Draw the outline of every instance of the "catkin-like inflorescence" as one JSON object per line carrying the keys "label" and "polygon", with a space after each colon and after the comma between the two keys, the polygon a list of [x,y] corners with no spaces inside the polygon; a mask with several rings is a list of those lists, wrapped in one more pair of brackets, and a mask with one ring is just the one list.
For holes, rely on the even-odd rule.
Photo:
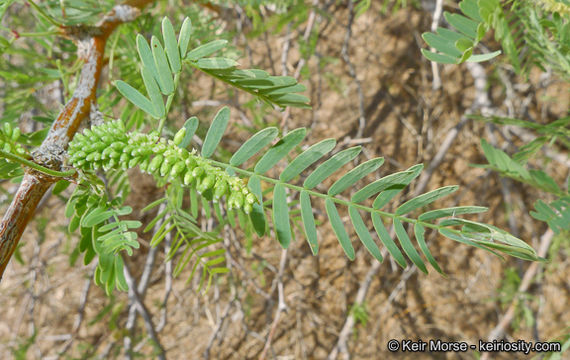
{"label": "catkin-like inflorescence", "polygon": [[257,199],[250,191],[241,178],[229,174],[220,168],[212,165],[209,160],[197,155],[196,150],[188,151],[175,145],[181,139],[169,140],[159,137],[158,133],[152,132],[147,134],[135,132],[127,133],[121,120],[117,120],[87,129],[81,134],[77,133],[69,145],[69,163],[76,168],[86,170],[130,169],[138,165],[141,171],[151,174],[157,178],[166,180],[170,182],[177,182],[193,187],[205,197],[217,201],[225,195],[229,209],[237,208],[249,213]]}

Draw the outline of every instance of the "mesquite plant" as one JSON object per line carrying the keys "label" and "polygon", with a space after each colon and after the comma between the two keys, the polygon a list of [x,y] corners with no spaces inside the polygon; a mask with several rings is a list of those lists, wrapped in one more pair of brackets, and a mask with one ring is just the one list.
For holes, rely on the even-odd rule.
{"label": "mesquite plant", "polygon": [[[456,191],[458,186],[446,186],[409,199],[390,212],[382,209],[422,173],[422,163],[386,176],[358,188],[360,181],[383,165],[384,158],[370,159],[344,174],[343,167],[357,158],[362,149],[359,145],[335,153],[336,140],[325,139],[300,152],[299,147],[308,132],[303,128],[295,129],[280,137],[277,127],[264,128],[251,136],[226,162],[215,156],[229,122],[230,112],[227,107],[220,109],[210,125],[199,149],[196,140],[199,120],[191,116],[171,139],[163,135],[165,122],[181,79],[181,68],[189,66],[254,96],[265,103],[282,108],[289,106],[304,108],[309,107],[307,98],[300,94],[305,88],[292,77],[274,76],[257,69],[239,69],[237,62],[229,58],[212,56],[228,45],[221,39],[187,50],[193,27],[188,19],[184,21],[177,37],[170,21],[166,17],[162,22],[162,41],[154,36],[149,41],[137,34],[136,45],[140,61],[140,73],[147,95],[122,80],[115,81],[116,88],[126,99],[156,122],[157,128],[148,132],[130,131],[125,119],[110,120],[93,126],[76,135],[70,143],[66,156],[67,169],[48,169],[27,160],[17,144],[19,133],[7,127],[2,132],[3,148],[2,175],[9,178],[17,169],[16,162],[61,179],[57,186],[60,192],[71,180],[77,184],[66,206],[70,232],[79,232],[80,238],[76,254],[83,253],[84,265],[96,260],[95,281],[109,293],[115,288],[125,291],[128,287],[123,272],[123,252],[129,255],[139,246],[134,230],[142,226],[140,221],[124,219],[133,210],[123,203],[130,189],[126,170],[135,168],[152,175],[158,185],[166,185],[165,196],[149,204],[143,211],[159,210],[143,231],[153,231],[151,246],[158,246],[167,234],[174,234],[169,258],[179,254],[175,274],[179,274],[186,266],[192,266],[191,276],[201,270],[200,286],[210,283],[214,275],[226,272],[224,251],[217,236],[199,229],[198,219],[215,217],[219,226],[240,226],[247,236],[274,236],[283,248],[287,248],[296,234],[303,232],[311,251],[317,256],[319,247],[313,205],[318,198],[323,200],[329,221],[343,251],[353,261],[355,253],[351,238],[338,211],[340,207],[346,209],[358,239],[377,261],[384,261],[379,246],[372,234],[376,233],[380,241],[398,264],[406,268],[408,259],[424,273],[428,271],[420,252],[436,271],[444,273],[430,252],[425,240],[425,232],[431,229],[452,240],[497,254],[502,253],[527,260],[539,260],[535,251],[523,241],[494,226],[457,217],[461,215],[480,213],[488,209],[478,206],[462,206],[429,210],[429,204]],[[338,178],[326,191],[322,191],[322,183],[333,175]],[[404,224],[410,225],[420,251],[416,249]],[[386,229],[389,222],[393,225],[399,246]],[[370,217],[374,233],[368,226],[362,213]],[[343,195],[348,189],[359,189],[350,197]],[[286,157],[288,161],[283,170],[278,166]],[[292,226],[302,224],[297,233]],[[205,216],[199,217],[200,206]]]}

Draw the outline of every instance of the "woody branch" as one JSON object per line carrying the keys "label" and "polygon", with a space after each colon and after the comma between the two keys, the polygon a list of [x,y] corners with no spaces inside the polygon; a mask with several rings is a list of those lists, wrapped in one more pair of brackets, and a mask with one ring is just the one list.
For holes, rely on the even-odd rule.
{"label": "woody branch", "polygon": [[[32,153],[33,161],[45,167],[55,170],[61,170],[64,151],[82,123],[89,115],[92,106],[96,101],[96,91],[104,61],[104,52],[107,39],[118,25],[135,19],[142,8],[152,1],[149,0],[131,0],[124,4],[115,6],[110,12],[105,15],[97,26],[93,28],[71,27],[61,26],[62,35],[71,37],[82,45],[84,62],[75,91],[54,122],[41,146]],[[21,237],[38,204],[48,189],[58,178],[45,175],[27,167],[21,184],[3,218],[0,224],[0,280]]]}

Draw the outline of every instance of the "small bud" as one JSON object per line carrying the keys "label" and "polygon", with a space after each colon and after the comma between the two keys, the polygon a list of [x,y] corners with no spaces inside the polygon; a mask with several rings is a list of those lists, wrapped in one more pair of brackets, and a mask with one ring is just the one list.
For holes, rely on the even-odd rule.
{"label": "small bud", "polygon": [[170,173],[170,176],[174,178],[175,178],[184,170],[186,166],[184,162],[182,161],[178,161],[178,162],[174,164]]}
{"label": "small bud", "polygon": [[246,214],[250,214],[252,210],[252,205],[248,203],[244,204],[244,205],[243,209]]}
{"label": "small bud", "polygon": [[157,171],[160,167],[164,159],[162,155],[156,155],[150,163],[149,167],[148,168],[149,172],[153,173]]}
{"label": "small bud", "polygon": [[249,193],[246,195],[246,199],[245,199],[247,204],[253,204],[258,201],[253,193]]}
{"label": "small bud", "polygon": [[214,189],[214,199],[218,199],[227,193],[229,188],[227,183],[228,182],[222,179],[218,179],[220,180],[217,180]]}
{"label": "small bud", "polygon": [[201,177],[204,173],[204,169],[201,167],[197,167],[195,168],[194,168],[192,173],[195,178],[197,178]]}
{"label": "small bud", "polygon": [[160,176],[164,176],[163,177],[170,173],[171,167],[172,169],[172,164],[171,164],[166,161],[164,161],[161,166],[160,171]]}
{"label": "small bud", "polygon": [[20,136],[21,132],[19,127],[15,127],[13,130],[11,137],[11,138],[13,141],[17,141]]}
{"label": "small bud", "polygon": [[187,170],[184,176],[184,184],[187,186],[191,184],[191,183],[195,178],[195,176],[193,174],[192,170]]}
{"label": "small bud", "polygon": [[181,144],[186,134],[186,128],[184,127],[182,127],[175,135],[173,139],[173,143],[178,146],[179,145]]}

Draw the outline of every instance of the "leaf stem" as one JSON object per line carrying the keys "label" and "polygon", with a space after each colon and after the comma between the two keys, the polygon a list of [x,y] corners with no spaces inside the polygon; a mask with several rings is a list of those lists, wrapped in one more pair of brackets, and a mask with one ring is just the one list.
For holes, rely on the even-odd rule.
{"label": "leaf stem", "polygon": [[165,114],[160,120],[158,127],[158,131],[159,135],[162,134],[162,131],[164,127],[166,119],[167,119],[168,113],[173,101],[174,96],[176,92],[179,83],[180,73],[180,72],[174,74],[174,89],[172,93],[168,95],[168,96],[165,107]]}
{"label": "leaf stem", "polygon": [[236,167],[232,166],[228,164],[210,159],[207,160],[214,164],[225,169],[229,168],[238,173],[240,173],[249,177],[256,176],[265,181],[276,185],[280,184],[293,190],[299,191],[304,191],[310,194],[310,195],[324,199],[330,199],[336,203],[346,206],[351,206],[370,213],[374,212],[379,214],[381,216],[393,219],[397,219],[414,224],[418,223],[427,227],[438,230],[443,227],[431,223],[427,223],[419,220],[406,217],[383,211],[348,201],[326,194],[307,189],[303,187],[287,183],[280,180],[269,177]]}
{"label": "leaf stem", "polygon": [[47,13],[33,1],[32,0],[28,0],[28,3],[49,22],[54,25],[60,27],[64,26],[60,23]]}
{"label": "leaf stem", "polygon": [[15,154],[1,150],[0,151],[0,157],[6,158],[19,163],[23,165],[34,169],[45,174],[55,177],[63,177],[61,178],[72,176],[77,172],[74,170],[64,172],[53,170],[40,165]]}

